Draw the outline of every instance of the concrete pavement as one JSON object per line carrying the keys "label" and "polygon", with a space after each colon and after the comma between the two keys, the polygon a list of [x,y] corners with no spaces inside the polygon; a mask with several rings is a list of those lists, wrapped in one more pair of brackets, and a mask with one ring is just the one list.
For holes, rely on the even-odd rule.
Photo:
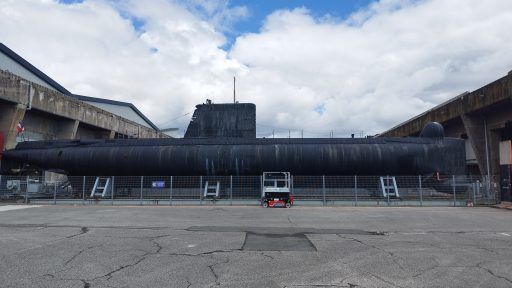
{"label": "concrete pavement", "polygon": [[258,207],[167,207],[44,206],[0,212],[0,282],[3,287],[268,287],[512,287],[512,211],[491,208],[373,207],[294,207],[290,209],[266,209]]}

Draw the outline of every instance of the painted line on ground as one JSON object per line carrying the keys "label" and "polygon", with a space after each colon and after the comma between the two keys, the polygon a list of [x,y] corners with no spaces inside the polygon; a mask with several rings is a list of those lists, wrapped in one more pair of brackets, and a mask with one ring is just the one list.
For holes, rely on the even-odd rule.
{"label": "painted line on ground", "polygon": [[43,207],[40,205],[7,205],[3,206],[0,206],[0,212],[6,211],[17,210],[30,208]]}

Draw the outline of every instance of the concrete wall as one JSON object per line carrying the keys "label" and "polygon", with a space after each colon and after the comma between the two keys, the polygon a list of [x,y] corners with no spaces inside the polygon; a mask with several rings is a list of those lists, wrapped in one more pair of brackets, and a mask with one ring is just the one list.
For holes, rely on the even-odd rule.
{"label": "concrete wall", "polygon": [[0,131],[3,135],[6,149],[15,147],[18,135],[16,127],[20,121],[24,124],[26,136],[34,135],[34,140],[47,139],[104,138],[113,138],[116,133],[139,138],[167,138],[170,137],[153,129],[106,111],[94,106],[67,96],[48,88],[26,80],[9,72],[0,70]]}
{"label": "concrete wall", "polygon": [[[484,175],[492,175],[495,182],[500,182],[500,142],[512,139],[512,71],[507,75],[472,92],[466,92],[395,127],[379,135],[399,137],[410,136],[417,136],[427,123],[433,121],[439,122],[444,125],[446,137],[467,138],[473,151],[475,160],[468,159],[468,173],[477,173]],[[477,169],[472,167],[476,159]]]}
{"label": "concrete wall", "polygon": [[147,127],[148,127],[152,126],[148,123],[133,110],[129,107],[97,102],[87,101],[83,101],[89,104],[99,108],[103,110],[108,111],[116,115],[118,115],[129,120]]}
{"label": "concrete wall", "polygon": [[464,93],[407,121],[396,126],[391,129],[380,134],[380,136],[389,136],[400,137],[418,134],[428,122],[435,121],[443,123],[453,119],[461,117],[461,115],[468,115],[477,112],[484,112],[494,106],[500,106],[500,104],[510,104],[512,97],[511,93],[512,89],[512,73],[509,74],[481,88],[469,93],[469,92]]}

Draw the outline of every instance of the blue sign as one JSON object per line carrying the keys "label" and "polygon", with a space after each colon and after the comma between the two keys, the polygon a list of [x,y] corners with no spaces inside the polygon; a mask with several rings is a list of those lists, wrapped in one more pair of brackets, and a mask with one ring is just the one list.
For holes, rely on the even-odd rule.
{"label": "blue sign", "polygon": [[152,184],[152,188],[165,188],[165,181],[153,181]]}

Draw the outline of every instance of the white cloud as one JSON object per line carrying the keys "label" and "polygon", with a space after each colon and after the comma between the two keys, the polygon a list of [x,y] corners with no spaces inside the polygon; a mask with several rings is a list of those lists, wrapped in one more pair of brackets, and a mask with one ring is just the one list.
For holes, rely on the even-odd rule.
{"label": "white cloud", "polygon": [[327,137],[332,130],[339,137],[362,130],[368,133],[380,132],[464,91],[475,89],[503,75],[511,69],[512,1],[424,0],[381,0],[341,21],[335,21],[329,17],[315,18],[304,8],[276,11],[267,17],[260,32],[239,36],[229,53],[221,49],[226,41],[225,35],[237,20],[246,18],[248,14],[246,7],[232,7],[227,1],[191,0],[180,2],[157,0],[149,2],[132,0],[107,2],[96,0],[70,5],[61,4],[55,1],[26,0],[22,1],[6,0],[0,2],[0,40],[75,94],[132,102],[154,122],[186,128],[189,117],[170,120],[192,111],[195,105],[209,98],[218,103],[232,101],[232,77],[237,76],[237,97],[241,102],[256,102],[260,136],[271,134],[274,129],[278,135],[288,136],[288,129],[305,130],[305,135]]}
{"label": "white cloud", "polygon": [[[213,25],[199,18],[180,5],[168,1],[156,0],[150,5],[142,1],[129,1],[117,2],[91,1],[70,5],[60,4],[54,1],[27,0],[23,1],[1,1],[0,6],[0,38],[2,42],[75,94],[132,102],[155,123],[162,123],[193,110],[195,105],[210,97],[219,101],[227,101],[230,97],[229,87],[232,75],[243,67],[235,61],[228,58],[225,51],[218,48],[226,42],[224,36],[216,31]],[[189,119],[184,117],[167,125],[185,127]],[[144,24],[135,30],[131,18],[137,19]]]}
{"label": "white cloud", "polygon": [[[241,36],[237,40],[229,56],[252,68],[240,82],[248,84],[243,89],[250,99],[260,103],[259,108],[265,122],[316,131],[321,130],[334,130],[346,137],[353,131],[380,132],[464,91],[475,89],[505,74],[512,67],[512,55],[506,55],[512,47],[512,42],[508,41],[512,35],[512,1],[447,1],[443,0],[421,1],[404,1],[392,0],[375,3],[365,10],[360,11],[343,22],[322,21],[311,17],[308,11],[304,9],[277,11],[268,17],[260,32]],[[271,78],[272,88],[265,91],[254,91],[250,86],[262,86]],[[313,112],[317,105],[325,105],[325,113],[320,114]],[[290,109],[291,116],[283,120],[278,113]],[[293,104],[283,105],[286,101]]]}

